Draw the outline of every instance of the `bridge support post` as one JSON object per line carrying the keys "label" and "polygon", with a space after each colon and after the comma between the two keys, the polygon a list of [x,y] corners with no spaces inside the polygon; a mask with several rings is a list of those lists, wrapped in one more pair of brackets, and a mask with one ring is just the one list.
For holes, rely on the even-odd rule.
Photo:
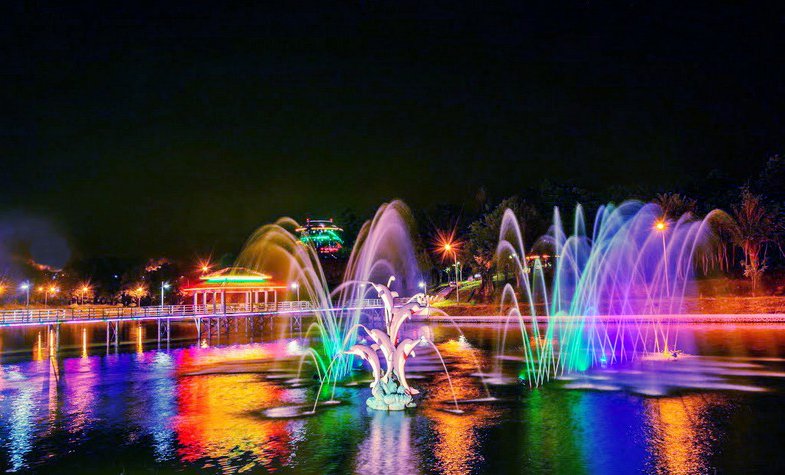
{"label": "bridge support post", "polygon": [[106,321],[106,337],[107,353],[109,349],[111,343],[115,346],[115,351],[117,351],[119,344],[119,331],[120,321]]}
{"label": "bridge support post", "polygon": [[171,319],[164,319],[160,318],[156,320],[158,324],[157,327],[157,340],[160,349],[160,344],[162,336],[165,334],[167,345],[170,341],[170,333]]}
{"label": "bridge support post", "polygon": [[47,349],[50,355],[53,356],[57,354],[59,350],[59,342],[60,324],[53,324],[51,325],[47,325],[47,337],[48,347]]}

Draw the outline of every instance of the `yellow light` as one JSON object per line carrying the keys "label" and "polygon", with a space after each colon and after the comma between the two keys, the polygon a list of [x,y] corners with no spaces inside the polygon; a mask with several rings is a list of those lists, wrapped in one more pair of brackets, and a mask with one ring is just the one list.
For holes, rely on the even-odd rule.
{"label": "yellow light", "polygon": [[81,289],[82,292],[85,293],[89,291],[91,289],[87,286],[83,286]]}
{"label": "yellow light", "polygon": [[212,266],[209,259],[200,259],[198,262],[197,268],[204,274],[208,273],[211,270]]}
{"label": "yellow light", "polygon": [[661,221],[657,221],[655,225],[655,229],[659,231],[664,231],[666,228],[666,224],[664,221],[660,220]]}
{"label": "yellow light", "polygon": [[452,261],[456,258],[462,247],[462,242],[456,238],[455,229],[448,231],[437,231],[434,241],[434,251],[439,254],[443,262],[449,257]]}

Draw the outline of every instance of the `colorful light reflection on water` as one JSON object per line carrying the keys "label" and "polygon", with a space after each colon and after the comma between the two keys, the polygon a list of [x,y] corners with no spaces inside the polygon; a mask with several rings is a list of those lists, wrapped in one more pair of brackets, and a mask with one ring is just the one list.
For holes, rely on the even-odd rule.
{"label": "colorful light reflection on water", "polygon": [[[785,425],[782,397],[785,348],[785,327],[698,325],[688,328],[705,359],[704,367],[720,366],[738,386],[761,387],[761,392],[681,388],[651,398],[628,390],[566,390],[571,381],[555,381],[533,391],[524,385],[490,387],[499,402],[462,404],[465,415],[447,413],[452,396],[434,356],[423,349],[412,362],[413,378],[426,395],[417,409],[404,413],[369,412],[363,405],[369,390],[338,386],[336,396],[344,404],[320,411],[313,417],[268,420],[260,414],[266,408],[310,403],[314,388],[281,384],[297,364],[277,364],[275,358],[292,353],[292,339],[204,348],[200,345],[163,351],[148,349],[137,339],[145,334],[133,328],[125,352],[106,354],[102,347],[85,345],[83,330],[74,331],[74,355],[54,360],[45,357],[0,365],[0,469],[21,472],[29,470],[68,473],[91,473],[202,471],[210,473],[278,472],[289,473],[497,473],[544,472],[567,473],[705,473],[776,469]],[[456,330],[434,328],[434,337],[449,366],[458,401],[484,398],[487,392],[475,375],[478,366],[493,367],[494,327],[462,327],[467,337],[460,340]],[[599,371],[586,377],[612,381],[616,373]]]}

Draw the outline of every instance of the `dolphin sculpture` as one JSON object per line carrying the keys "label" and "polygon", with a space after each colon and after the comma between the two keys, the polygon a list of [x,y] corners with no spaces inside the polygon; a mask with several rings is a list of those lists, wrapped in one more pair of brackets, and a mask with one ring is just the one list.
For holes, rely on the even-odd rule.
{"label": "dolphin sculpture", "polygon": [[386,369],[385,373],[382,377],[381,380],[386,383],[389,379],[393,368],[393,359],[395,348],[387,334],[381,330],[377,329],[372,329],[367,331],[371,339],[375,342],[371,347],[372,351],[381,350],[386,362]]}
{"label": "dolphin sculpture", "polygon": [[409,386],[405,376],[404,368],[406,360],[409,356],[416,356],[413,350],[419,342],[408,338],[400,343],[396,348],[393,359],[394,363],[394,371],[398,379],[399,383],[409,395],[414,395],[419,393],[419,391]]}
{"label": "dolphin sculpture", "polygon": [[393,310],[393,316],[390,325],[389,331],[390,339],[394,345],[397,343],[397,335],[404,321],[409,318],[414,314],[419,312],[424,304],[424,294],[420,293],[409,299],[406,304]]}
{"label": "dolphin sculpture", "polygon": [[355,344],[343,353],[357,356],[363,360],[368,361],[371,367],[374,380],[370,385],[371,388],[374,388],[380,380],[381,374],[381,367],[377,352],[368,347],[363,345],[359,345]]}
{"label": "dolphin sculpture", "polygon": [[413,309],[405,308],[397,309],[393,311],[393,317],[391,321],[389,331],[390,339],[393,344],[397,344],[398,340],[398,333],[401,327],[405,320],[410,318],[413,312],[419,311],[419,307],[415,305]]}
{"label": "dolphin sculpture", "polygon": [[393,292],[387,287],[380,284],[376,284],[371,282],[371,284],[377,292],[384,305],[385,311],[385,325],[389,328],[391,317],[392,319],[392,311],[394,307],[394,295],[397,295],[397,293]]}

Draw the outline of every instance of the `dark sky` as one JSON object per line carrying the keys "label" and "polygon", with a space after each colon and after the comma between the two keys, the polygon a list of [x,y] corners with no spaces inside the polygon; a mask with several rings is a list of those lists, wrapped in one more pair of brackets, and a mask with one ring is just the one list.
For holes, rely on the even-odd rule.
{"label": "dark sky", "polygon": [[742,2],[592,1],[569,3],[516,1],[478,8],[479,2],[417,2],[417,7],[391,2],[315,3],[283,2],[279,8],[262,1],[255,10],[222,2],[186,2],[181,6],[129,6],[124,2],[54,6],[29,1],[5,3],[2,9],[0,210],[51,219],[81,255],[184,255],[237,248],[254,228],[279,216],[334,215],[348,206],[362,213],[384,201],[398,196],[418,207],[441,201],[459,202],[483,185],[496,197],[548,180],[575,182],[600,189],[617,184],[678,188],[714,168],[745,176],[771,154],[783,150],[785,123],[785,9]]}

